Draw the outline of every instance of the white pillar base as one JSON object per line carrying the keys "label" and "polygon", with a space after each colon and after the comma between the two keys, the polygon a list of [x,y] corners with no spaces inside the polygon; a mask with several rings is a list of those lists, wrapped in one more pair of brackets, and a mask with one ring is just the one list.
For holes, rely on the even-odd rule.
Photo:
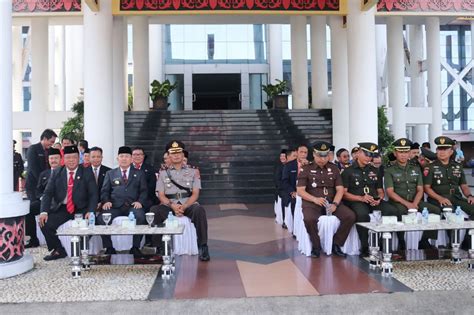
{"label": "white pillar base", "polygon": [[34,264],[33,257],[29,254],[25,254],[22,258],[16,261],[10,263],[0,264],[0,279],[3,279],[15,276],[24,273],[33,269]]}

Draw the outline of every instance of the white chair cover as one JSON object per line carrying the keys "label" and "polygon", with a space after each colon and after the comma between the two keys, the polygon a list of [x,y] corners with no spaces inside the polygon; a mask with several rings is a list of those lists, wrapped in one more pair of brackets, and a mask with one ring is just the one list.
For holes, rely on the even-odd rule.
{"label": "white chair cover", "polygon": [[286,207],[285,208],[285,216],[284,223],[286,224],[287,228],[290,233],[293,233],[293,228],[294,226],[293,221],[293,217],[291,211],[291,204]]}
{"label": "white chair cover", "polygon": [[174,241],[174,255],[197,255],[198,253],[197,238],[196,229],[194,225],[188,217],[183,216],[181,217],[177,217],[179,224],[185,225],[184,231],[182,235],[173,235]]}
{"label": "white chair cover", "polygon": [[275,222],[280,225],[284,224],[283,223],[283,221],[282,206],[281,208],[282,201],[280,197],[279,196],[276,202],[275,200],[274,206],[275,218]]}
{"label": "white chair cover", "polygon": [[300,196],[297,196],[296,199],[295,209],[293,221],[293,233],[295,236],[297,241],[301,241],[299,240],[306,234],[306,230],[304,226],[303,218],[302,205],[302,200]]}
{"label": "white chair cover", "polygon": [[[132,248],[133,244],[133,235],[114,235],[116,236],[111,236],[112,243],[114,248],[118,251],[122,251],[129,250]],[[128,216],[119,216],[115,218],[114,218],[111,224],[114,225],[120,226],[122,225],[122,221],[127,220],[128,220]],[[140,247],[143,247],[145,242],[145,237],[143,237],[141,241]]]}

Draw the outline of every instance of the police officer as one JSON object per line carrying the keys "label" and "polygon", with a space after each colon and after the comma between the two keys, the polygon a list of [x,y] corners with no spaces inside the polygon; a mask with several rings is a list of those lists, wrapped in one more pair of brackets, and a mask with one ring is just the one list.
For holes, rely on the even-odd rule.
{"label": "police officer", "polygon": [[[454,207],[459,206],[464,211],[472,217],[474,216],[474,198],[471,194],[468,186],[466,180],[462,165],[449,159],[454,153],[452,148],[454,141],[448,137],[440,136],[435,139],[437,160],[430,164],[424,168],[424,185],[425,191],[428,195],[428,202],[439,207]],[[463,198],[464,195],[467,199]]]}
{"label": "police officer", "polygon": [[[407,214],[409,209],[417,209],[422,211],[425,206],[429,212],[439,214],[441,209],[423,201],[424,194],[423,187],[423,180],[422,173],[419,167],[409,163],[409,153],[412,143],[409,139],[401,138],[393,142],[394,150],[394,154],[396,158],[396,162],[385,170],[384,181],[387,194],[389,198],[389,203],[398,209],[398,213]],[[423,233],[423,236],[419,244],[419,249],[426,249],[431,247],[427,238],[437,239],[437,231],[428,231]]]}
{"label": "police officer", "polygon": [[335,164],[329,162],[329,153],[331,144],[324,141],[319,141],[314,144],[313,149],[314,163],[304,166],[298,177],[297,186],[297,193],[303,198],[302,205],[304,219],[304,223],[312,243],[312,249],[311,256],[317,258],[320,256],[321,247],[320,240],[318,233],[318,220],[320,216],[326,214],[326,208],[342,222],[334,235],[332,253],[338,256],[345,257],[346,255],[341,249],[345,242],[352,226],[355,222],[356,216],[351,210],[340,202],[344,193],[344,189],[339,169]]}
{"label": "police officer", "polygon": [[[184,163],[184,144],[179,141],[172,141],[166,145],[166,149],[169,154],[171,160],[171,164],[167,169],[161,170],[159,176],[156,187],[161,204],[158,206],[154,206],[149,210],[155,213],[154,224],[160,224],[164,222],[170,212],[176,216],[187,216],[196,227],[198,247],[199,247],[199,259],[202,261],[209,261],[210,259],[207,243],[208,238],[207,235],[208,230],[206,213],[204,208],[197,202],[201,186],[201,182],[198,170],[189,166]],[[156,244],[161,245],[161,237],[160,236],[153,238]]]}
{"label": "police officer", "polygon": [[[374,210],[381,210],[383,215],[395,215],[401,219],[401,214],[398,216],[397,209],[388,203],[384,201],[384,194],[382,178],[379,170],[370,164],[371,161],[378,148],[376,144],[368,142],[358,143],[359,147],[357,158],[353,164],[342,172],[342,177],[344,188],[344,200],[347,206],[355,212],[357,218],[357,222],[370,222],[369,214]],[[361,243],[361,255],[368,255],[368,230],[357,225],[357,229]],[[399,242],[399,248],[405,249],[405,243],[402,237]]]}

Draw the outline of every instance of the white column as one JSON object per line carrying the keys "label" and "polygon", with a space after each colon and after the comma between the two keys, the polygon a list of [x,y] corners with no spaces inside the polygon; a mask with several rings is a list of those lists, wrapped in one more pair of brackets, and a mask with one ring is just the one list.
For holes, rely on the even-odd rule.
{"label": "white column", "polygon": [[[127,94],[127,75],[126,66],[127,68],[126,51],[127,47],[126,34],[127,26],[123,17],[117,16],[113,18],[113,138],[113,151],[109,154],[114,157],[119,147],[124,145],[124,111],[126,110],[128,101]],[[114,162],[116,164],[115,159]]]}
{"label": "white column", "polygon": [[343,18],[339,16],[330,16],[331,42],[332,82],[332,101],[333,143],[336,149],[342,148],[351,149],[350,144],[349,121],[349,103],[348,68],[347,45],[347,31],[343,26]]}
{"label": "white column", "polygon": [[291,77],[292,99],[293,109],[308,109],[308,78],[307,55],[307,43],[306,16],[290,16],[291,30]]}
{"label": "white column", "polygon": [[156,79],[161,82],[165,79],[164,68],[163,53],[164,49],[163,44],[163,25],[159,24],[150,24],[149,29],[149,56],[153,56],[149,59],[150,67],[150,82]]}
{"label": "white column", "polygon": [[403,24],[403,19],[401,16],[387,17],[387,51],[388,73],[389,104],[392,109],[392,131],[395,139],[403,137],[406,137],[405,99],[404,78],[405,80],[404,67]]}
{"label": "white column", "polygon": [[327,48],[326,25],[326,16],[319,16],[315,15],[311,17],[311,27],[310,31],[311,37],[311,73],[312,82],[311,86],[312,90],[312,101],[311,108],[324,108],[328,107],[328,91]]}
{"label": "white column", "polygon": [[65,78],[65,106],[67,110],[77,101],[82,89],[84,85],[83,68],[84,70],[84,58],[83,54],[84,48],[84,38],[83,25],[67,25],[65,28]]}
{"label": "white column", "polygon": [[283,80],[283,71],[282,48],[282,26],[279,24],[269,24],[269,47],[268,51],[269,69],[269,82],[272,84],[276,83],[276,79]]}
{"label": "white column", "polygon": [[59,111],[65,111],[65,82],[66,78],[65,71],[65,25],[57,26],[56,32],[56,36],[57,44],[55,53],[56,57],[55,72],[55,85],[57,88],[57,94],[55,99],[54,110]]}
{"label": "white column", "polygon": [[[423,72],[422,73],[420,63],[424,60],[423,51],[423,41],[424,43],[422,26],[418,25],[408,25],[409,40],[410,60],[409,74],[410,72],[410,106],[417,107],[426,107],[426,92],[425,88],[426,84]],[[421,143],[427,141],[426,125],[415,125],[413,129],[412,141]]]}
{"label": "white column", "polygon": [[375,7],[367,11],[361,11],[360,5],[360,1],[348,1],[347,31],[348,45],[349,86],[350,122],[349,127],[351,147],[358,142],[367,141],[377,143],[378,135],[377,103],[376,68],[375,27]]}
{"label": "white column", "polygon": [[113,73],[112,69],[113,53],[113,47],[112,43],[113,33],[113,22],[111,0],[101,0],[100,12],[92,12],[88,6],[84,6],[84,119],[84,129],[85,137],[89,142],[90,146],[98,146],[102,148],[104,152],[104,165],[112,165],[116,152],[113,152],[114,138],[113,132],[114,128],[113,123],[113,103],[114,99],[113,92]]}
{"label": "white column", "polygon": [[48,18],[35,18],[31,20],[31,65],[32,69],[31,76],[31,92],[32,96],[31,103],[31,110],[34,114],[35,119],[31,128],[32,130],[32,138],[33,142],[39,141],[42,132],[46,127],[46,115],[48,110],[49,98],[49,60],[48,44],[49,40],[48,31]]}
{"label": "white column", "polygon": [[386,80],[386,73],[387,41],[387,30],[386,25],[376,25],[375,29],[376,39],[376,62],[377,84],[377,105],[380,106],[386,105],[388,104]]}
{"label": "white column", "polygon": [[440,36],[440,24],[439,17],[426,17],[426,33],[427,55],[427,66],[428,76],[427,80],[428,96],[428,103],[432,108],[432,124],[430,125],[429,132],[430,141],[432,141],[438,136],[442,135],[442,121],[441,76]]}
{"label": "white column", "polygon": [[[2,74],[0,77],[0,114],[2,118],[2,122],[0,125],[0,152],[5,171],[0,180],[0,224],[12,227],[12,221],[24,226],[23,216],[29,212],[29,201],[23,202],[21,193],[13,192],[13,167],[12,144],[12,63],[12,2],[3,0],[0,3],[0,67]],[[13,262],[0,260],[0,279],[14,276],[27,271],[33,268],[33,260],[31,255],[24,254],[22,258]],[[24,233],[19,240],[23,243]],[[14,232],[21,232],[17,227]],[[7,242],[6,238],[3,242]]]}
{"label": "white column", "polygon": [[12,77],[13,85],[12,89],[13,97],[13,111],[23,111],[23,91],[22,87],[23,75],[23,51],[22,28],[21,26],[14,26],[12,32],[12,38],[13,70]]}
{"label": "white column", "polygon": [[133,80],[134,102],[133,111],[146,111],[150,108],[149,92],[150,88],[149,75],[149,28],[148,17],[144,16],[135,16],[131,18],[133,29]]}

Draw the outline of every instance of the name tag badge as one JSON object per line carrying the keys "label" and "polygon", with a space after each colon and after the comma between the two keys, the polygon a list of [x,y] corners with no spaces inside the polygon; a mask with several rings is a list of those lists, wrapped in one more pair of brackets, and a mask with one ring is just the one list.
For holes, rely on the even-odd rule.
{"label": "name tag badge", "polygon": [[292,173],[298,172],[295,170],[291,170],[293,171],[289,171]]}

